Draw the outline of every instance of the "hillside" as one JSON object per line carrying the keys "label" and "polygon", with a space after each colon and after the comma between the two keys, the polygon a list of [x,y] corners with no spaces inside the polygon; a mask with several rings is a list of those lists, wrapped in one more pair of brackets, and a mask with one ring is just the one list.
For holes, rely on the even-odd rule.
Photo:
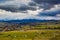
{"label": "hillside", "polygon": [[[25,20],[24,22],[23,20],[19,20],[19,21],[17,20],[14,21],[13,19],[12,21],[3,21],[3,22],[0,22],[0,31],[23,30],[25,29],[31,30],[31,29],[37,29],[37,30],[40,30],[40,29],[60,29],[60,20],[42,20],[42,21],[40,20],[40,21],[36,20],[34,22],[33,20],[28,20],[29,21]],[[17,22],[18,21],[18,22]],[[27,22],[26,22],[27,21]]]}

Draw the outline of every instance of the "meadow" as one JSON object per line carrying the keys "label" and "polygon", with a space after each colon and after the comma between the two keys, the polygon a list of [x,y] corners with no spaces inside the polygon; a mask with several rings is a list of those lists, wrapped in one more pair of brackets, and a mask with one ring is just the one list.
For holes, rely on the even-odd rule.
{"label": "meadow", "polygon": [[29,23],[25,24],[23,24],[17,23],[19,24],[9,23],[0,23],[0,40],[60,40],[60,22],[45,22],[41,23],[37,22],[39,23],[31,23],[27,24]]}
{"label": "meadow", "polygon": [[0,33],[0,40],[60,40],[60,30],[50,30],[46,29],[48,30],[44,29],[46,30],[29,30],[23,31],[25,30],[16,31],[18,30],[13,31],[1,32]]}

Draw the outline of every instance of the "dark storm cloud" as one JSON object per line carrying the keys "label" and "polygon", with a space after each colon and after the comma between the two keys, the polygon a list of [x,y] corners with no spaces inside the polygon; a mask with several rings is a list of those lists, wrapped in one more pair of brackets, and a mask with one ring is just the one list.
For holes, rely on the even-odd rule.
{"label": "dark storm cloud", "polygon": [[37,4],[44,3],[55,4],[60,4],[60,0],[32,0],[37,3],[39,3]]}
{"label": "dark storm cloud", "polygon": [[22,5],[18,8],[19,7],[14,7],[18,5],[12,6],[14,5],[10,5],[0,6],[0,10],[1,9],[8,11],[16,12],[21,11],[32,10],[36,10],[36,6],[37,6],[44,9],[44,10],[52,8],[55,4],[60,4],[60,1],[58,0],[32,0],[32,2],[29,2],[28,5]]}
{"label": "dark storm cloud", "polygon": [[[55,5],[58,5],[58,4],[60,5],[60,0],[33,0],[39,7],[44,9],[44,11],[38,14],[39,16],[56,16],[57,14],[60,14],[60,9],[57,7],[58,8],[51,11],[45,11],[45,10],[50,10],[50,9],[55,7],[56,8]],[[56,11],[53,11],[56,10]],[[59,9],[57,10],[57,9]],[[59,6],[60,7],[60,6]]]}
{"label": "dark storm cloud", "polygon": [[60,4],[60,0],[33,0],[36,4],[40,4],[38,6],[45,9],[49,9],[53,7],[55,5]]}
{"label": "dark storm cloud", "polygon": [[27,5],[22,5],[24,6],[20,6],[19,10],[21,11],[32,10],[36,10],[36,7],[29,6]]}
{"label": "dark storm cloud", "polygon": [[1,9],[8,11],[16,12],[17,10],[18,9],[12,6],[0,6],[0,10]]}
{"label": "dark storm cloud", "polygon": [[[0,9],[6,10],[6,11],[17,12],[19,11],[20,12],[20,11],[27,11],[27,10],[36,10],[35,3],[32,2],[30,2],[30,0],[21,0],[20,2],[19,0],[1,0],[2,1],[2,3],[0,2]],[[8,2],[7,2],[8,1]],[[4,2],[4,3],[3,2]],[[21,3],[22,2],[22,3]],[[25,3],[25,4],[24,3]],[[26,5],[27,4],[27,5]],[[33,7],[34,6],[34,7]]]}
{"label": "dark storm cloud", "polygon": [[8,11],[14,12],[23,11],[32,10],[32,11],[36,10],[36,7],[35,7],[28,5],[21,5],[20,7],[16,7],[12,5],[7,5],[9,6],[0,6],[0,10],[1,9]]}
{"label": "dark storm cloud", "polygon": [[36,6],[38,5],[34,2],[29,2],[28,5],[32,6]]}

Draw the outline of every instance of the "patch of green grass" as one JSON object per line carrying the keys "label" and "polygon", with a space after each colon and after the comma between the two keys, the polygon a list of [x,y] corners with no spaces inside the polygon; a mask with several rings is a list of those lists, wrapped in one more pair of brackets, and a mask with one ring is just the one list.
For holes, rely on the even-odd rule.
{"label": "patch of green grass", "polygon": [[[27,30],[27,31],[8,31],[8,32],[0,32],[0,40],[52,40],[55,38],[58,40],[60,39],[60,30]],[[58,39],[57,37],[59,37]],[[58,36],[59,35],[59,36]]]}

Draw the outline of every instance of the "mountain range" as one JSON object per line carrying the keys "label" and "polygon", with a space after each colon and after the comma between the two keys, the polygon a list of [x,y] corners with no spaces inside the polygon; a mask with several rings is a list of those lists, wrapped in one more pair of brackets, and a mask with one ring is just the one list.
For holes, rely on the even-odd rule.
{"label": "mountain range", "polygon": [[40,22],[52,22],[50,21],[56,22],[60,20],[44,20],[32,19],[24,19],[22,20],[0,20],[0,22],[10,22],[8,23],[13,22],[19,23],[17,22],[22,23],[29,23]]}

